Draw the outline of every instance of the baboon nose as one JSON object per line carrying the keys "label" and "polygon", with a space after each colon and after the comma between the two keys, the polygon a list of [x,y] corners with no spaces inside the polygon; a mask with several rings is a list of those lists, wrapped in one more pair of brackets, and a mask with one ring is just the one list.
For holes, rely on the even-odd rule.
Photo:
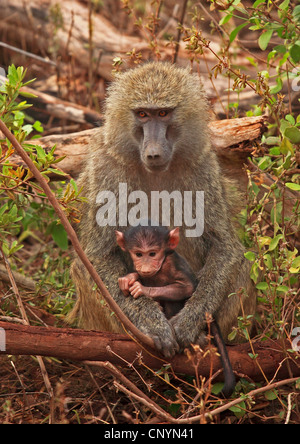
{"label": "baboon nose", "polygon": [[152,161],[156,161],[160,159],[161,157],[160,151],[160,147],[158,147],[154,145],[155,146],[148,147],[146,154],[147,160]]}
{"label": "baboon nose", "polygon": [[147,157],[148,160],[158,160],[160,157],[160,155],[158,154],[148,154]]}
{"label": "baboon nose", "polygon": [[168,159],[166,159],[162,150],[161,146],[157,145],[150,145],[152,146],[148,146],[144,153],[143,158],[143,160],[147,168],[154,171],[165,168]]}

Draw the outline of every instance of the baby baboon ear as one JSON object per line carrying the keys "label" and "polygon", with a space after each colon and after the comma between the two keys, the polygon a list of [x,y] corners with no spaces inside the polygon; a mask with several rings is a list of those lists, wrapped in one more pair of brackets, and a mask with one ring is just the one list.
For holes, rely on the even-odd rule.
{"label": "baby baboon ear", "polygon": [[179,227],[174,228],[176,229],[171,230],[169,234],[168,245],[169,248],[175,250],[179,242],[180,237],[179,234]]}
{"label": "baby baboon ear", "polygon": [[124,233],[121,232],[116,230],[115,232],[116,236],[116,239],[118,244],[123,251],[126,251],[125,244],[125,242]]}

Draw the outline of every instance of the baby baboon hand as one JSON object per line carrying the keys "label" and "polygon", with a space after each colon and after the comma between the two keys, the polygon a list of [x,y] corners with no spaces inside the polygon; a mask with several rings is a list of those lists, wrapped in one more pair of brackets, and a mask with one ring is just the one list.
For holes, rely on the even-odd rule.
{"label": "baby baboon hand", "polygon": [[139,297],[139,296],[146,295],[147,292],[145,287],[138,281],[135,281],[133,285],[129,287],[129,291],[130,293],[135,299]]}
{"label": "baby baboon hand", "polygon": [[118,279],[119,286],[124,295],[127,296],[130,294],[129,287],[131,287],[138,278],[138,274],[136,273],[129,273],[129,274],[123,277]]}

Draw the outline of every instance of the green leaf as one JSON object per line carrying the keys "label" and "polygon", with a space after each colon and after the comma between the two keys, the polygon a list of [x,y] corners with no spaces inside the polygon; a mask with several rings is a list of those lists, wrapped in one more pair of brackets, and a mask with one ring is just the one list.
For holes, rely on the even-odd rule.
{"label": "green leaf", "polygon": [[265,139],[265,143],[268,145],[275,145],[280,143],[280,137],[270,136]]}
{"label": "green leaf", "polygon": [[73,188],[75,191],[77,195],[78,193],[78,189],[77,184],[73,178],[70,180],[70,184],[74,187]]}
{"label": "green leaf", "polygon": [[31,124],[27,124],[23,126],[22,125],[22,129],[26,134],[27,136],[32,132],[33,128]]}
{"label": "green leaf", "polygon": [[56,243],[63,251],[67,250],[68,246],[68,239],[66,231],[62,224],[58,224],[60,225],[54,224],[52,227],[51,234],[53,238],[53,239]]}
{"label": "green leaf", "polygon": [[259,277],[260,269],[259,271],[259,266],[257,262],[254,262],[251,268],[250,275],[251,279],[256,283]]}
{"label": "green leaf", "polygon": [[281,285],[277,287],[276,290],[278,292],[280,292],[287,293],[289,289],[288,287],[284,285]]}
{"label": "green leaf", "polygon": [[252,7],[253,9],[258,8],[256,7],[263,3],[265,3],[266,0],[256,0],[253,5]]}
{"label": "green leaf", "polygon": [[51,172],[55,174],[65,176],[66,174],[65,172],[60,170],[49,167],[47,170],[47,172],[50,172],[47,174],[51,174],[49,173]]}
{"label": "green leaf", "polygon": [[271,240],[269,247],[269,251],[270,251],[274,250],[277,246],[279,242],[279,240],[283,238],[283,236],[284,235],[280,234],[276,236]]}
{"label": "green leaf", "polygon": [[258,167],[262,170],[264,170],[268,168],[272,162],[272,161],[269,156],[265,156],[263,157],[259,160]]}
{"label": "green leaf", "polygon": [[227,23],[232,17],[232,13],[228,13],[228,14],[221,18],[220,22],[219,20],[219,25],[221,26]]}
{"label": "green leaf", "polygon": [[277,94],[282,89],[283,85],[282,79],[279,76],[276,80],[276,86],[271,87],[270,89],[270,93],[273,94]]}
{"label": "green leaf", "polygon": [[263,258],[266,266],[270,269],[274,268],[273,267],[273,264],[272,259],[270,254],[266,253],[267,254],[264,254]]}
{"label": "green leaf", "polygon": [[300,60],[300,45],[296,43],[296,44],[291,47],[290,50],[290,55],[295,63],[298,63]]}
{"label": "green leaf", "polygon": [[288,114],[285,116],[285,118],[290,124],[294,126],[296,122],[295,123],[295,118],[292,116],[294,115]]}
{"label": "green leaf", "polygon": [[267,290],[269,287],[267,283],[268,282],[261,282],[257,284],[256,287],[257,289],[262,290]]}
{"label": "green leaf", "polygon": [[274,147],[269,150],[269,154],[275,156],[280,155],[280,148],[278,147]]}
{"label": "green leaf", "polygon": [[9,212],[9,216],[12,218],[15,218],[17,215],[17,206],[14,204]]}
{"label": "green leaf", "polygon": [[292,190],[299,191],[300,191],[300,185],[295,183],[289,182],[284,184],[287,185],[285,186]]}
{"label": "green leaf", "polygon": [[292,14],[293,14],[293,15],[297,21],[300,21],[300,5],[296,6],[295,7]]}
{"label": "green leaf", "polygon": [[293,260],[292,265],[295,269],[296,268],[300,267],[300,256],[298,256]]}
{"label": "green leaf", "polygon": [[33,125],[33,128],[38,132],[43,132],[44,129],[40,121],[36,121]]}
{"label": "green leaf", "polygon": [[46,154],[44,150],[41,146],[36,145],[35,147],[37,154],[38,158],[44,162],[46,162]]}
{"label": "green leaf", "polygon": [[[283,137],[283,139],[280,145],[280,152],[285,155],[289,152],[293,155],[294,155],[294,150],[292,144],[288,138],[287,137]],[[287,122],[286,122],[287,124],[289,123]],[[283,126],[285,125],[280,125]]]}
{"label": "green leaf", "polygon": [[300,144],[300,131],[295,127],[288,127],[290,128],[286,128],[284,134],[292,143],[296,144]]}
{"label": "green leaf", "polygon": [[243,401],[238,404],[229,408],[229,410],[233,412],[237,418],[241,418],[245,415],[246,411],[246,405],[244,401]]}
{"label": "green leaf", "polygon": [[228,341],[230,341],[234,340],[237,334],[237,331],[236,330],[232,330],[232,332],[228,334]]}
{"label": "green leaf", "polygon": [[224,386],[224,383],[223,382],[219,382],[214,384],[213,385],[211,391],[212,394],[217,395],[221,392]]}
{"label": "green leaf", "polygon": [[2,217],[6,210],[7,210],[8,206],[7,202],[6,204],[5,204],[1,207],[0,208],[0,217]]}
{"label": "green leaf", "polygon": [[283,10],[287,10],[290,2],[290,0],[284,0],[279,6],[280,9]]}
{"label": "green leaf", "polygon": [[258,358],[258,354],[248,353],[249,357],[252,359],[257,359]]}
{"label": "green leaf", "polygon": [[270,390],[265,392],[265,395],[266,399],[270,401],[273,400],[277,399],[278,395],[278,392],[275,388],[274,390]]}
{"label": "green leaf", "polygon": [[267,31],[262,33],[259,38],[258,40],[258,44],[261,50],[265,50],[267,47],[272,36],[273,32],[273,30],[267,30]]}
{"label": "green leaf", "polygon": [[249,260],[250,261],[255,261],[256,257],[254,252],[250,251],[249,251],[245,253],[244,254],[245,258]]}
{"label": "green leaf", "polygon": [[34,98],[38,97],[38,96],[32,93],[31,93],[21,90],[19,93],[19,95],[27,98]]}
{"label": "green leaf", "polygon": [[15,64],[13,64],[8,67],[8,72],[7,77],[9,81],[10,85],[15,87],[18,81],[18,76],[17,71],[14,65]]}
{"label": "green leaf", "polygon": [[240,30],[245,27],[248,23],[247,21],[246,23],[244,23],[236,27],[231,33],[229,39],[231,44],[233,42],[237,35]]}
{"label": "green leaf", "polygon": [[274,47],[274,50],[279,53],[284,54],[287,52],[287,49],[285,45],[278,45]]}

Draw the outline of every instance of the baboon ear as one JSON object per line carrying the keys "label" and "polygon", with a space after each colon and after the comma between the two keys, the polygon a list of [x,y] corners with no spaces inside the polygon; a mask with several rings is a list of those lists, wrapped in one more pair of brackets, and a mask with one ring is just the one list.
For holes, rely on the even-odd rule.
{"label": "baboon ear", "polygon": [[169,234],[168,247],[171,249],[176,249],[177,246],[179,242],[179,227],[174,228],[176,229],[171,230]]}
{"label": "baboon ear", "polygon": [[121,232],[116,230],[115,233],[116,235],[116,239],[118,244],[123,251],[126,251],[125,244],[124,233]]}

